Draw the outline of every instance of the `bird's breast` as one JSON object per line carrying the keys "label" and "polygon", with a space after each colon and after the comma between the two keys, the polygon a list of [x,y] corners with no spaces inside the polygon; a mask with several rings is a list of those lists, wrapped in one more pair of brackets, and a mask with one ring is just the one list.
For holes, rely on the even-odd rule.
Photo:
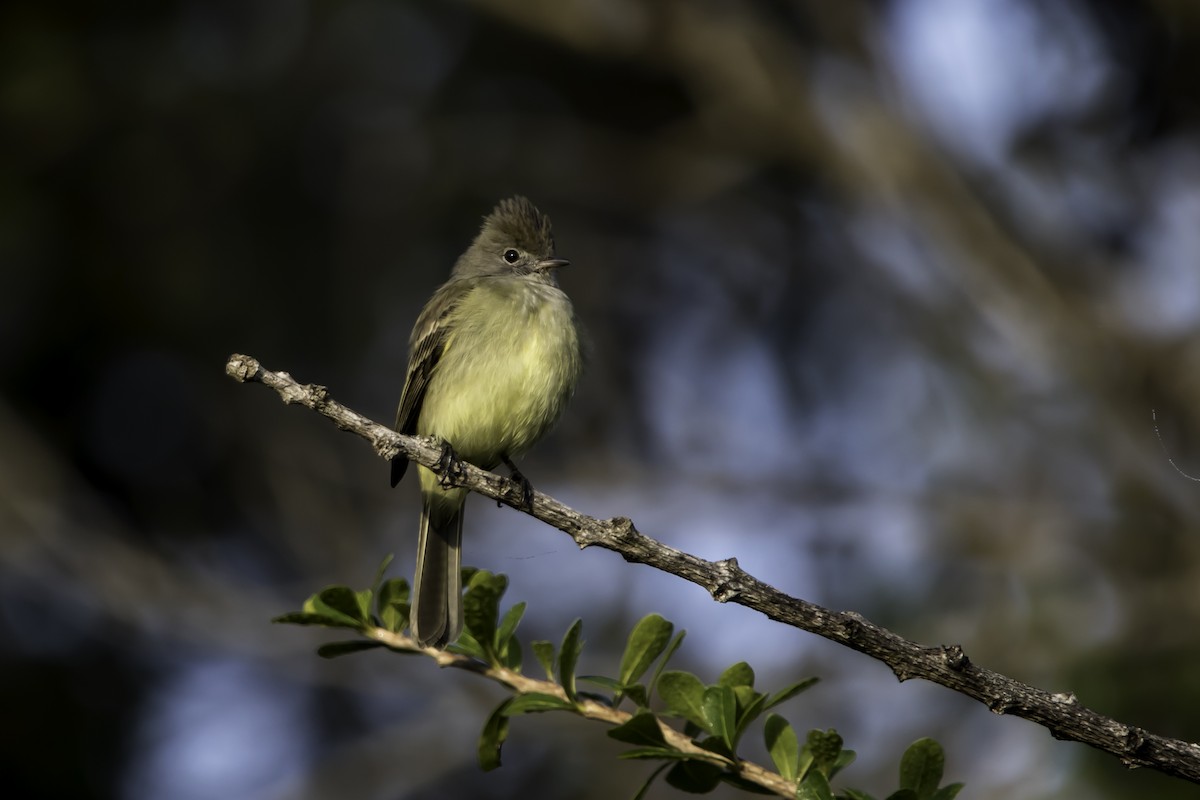
{"label": "bird's breast", "polygon": [[503,456],[517,457],[553,427],[570,397],[582,367],[579,337],[570,301],[558,288],[528,280],[513,280],[478,286],[457,307],[451,335],[428,387],[418,423],[418,433],[446,438],[462,458],[487,469],[496,466]]}

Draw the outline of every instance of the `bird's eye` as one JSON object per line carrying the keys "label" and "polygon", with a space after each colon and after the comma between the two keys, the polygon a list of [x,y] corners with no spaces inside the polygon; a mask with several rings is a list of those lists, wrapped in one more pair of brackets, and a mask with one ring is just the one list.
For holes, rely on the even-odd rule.
{"label": "bird's eye", "polygon": [[520,253],[515,249],[510,248],[504,252],[503,257],[506,262],[510,264],[516,263],[520,257]]}

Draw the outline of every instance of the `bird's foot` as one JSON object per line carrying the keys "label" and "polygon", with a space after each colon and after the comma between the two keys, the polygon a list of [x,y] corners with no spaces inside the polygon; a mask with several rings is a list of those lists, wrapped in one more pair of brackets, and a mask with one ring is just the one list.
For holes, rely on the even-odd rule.
{"label": "bird's foot", "polygon": [[[533,493],[533,487],[526,477],[520,472],[513,461],[504,455],[503,461],[510,470],[510,475],[509,479],[510,483],[517,488],[520,493],[520,508],[527,511],[532,511]],[[498,506],[501,505],[498,501]]]}
{"label": "bird's foot", "polygon": [[462,462],[449,443],[443,440],[441,444],[441,451],[438,464],[438,479],[440,487],[447,490],[459,486],[466,472]]}

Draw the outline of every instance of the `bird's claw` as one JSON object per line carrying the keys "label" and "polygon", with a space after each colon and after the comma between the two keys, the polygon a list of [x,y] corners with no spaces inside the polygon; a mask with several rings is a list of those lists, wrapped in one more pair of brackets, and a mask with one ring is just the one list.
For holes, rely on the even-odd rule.
{"label": "bird's claw", "polygon": [[[504,462],[510,470],[510,475],[509,479],[510,485],[514,486],[520,491],[520,508],[527,511],[532,511],[533,495],[533,487],[526,477],[522,474],[513,462],[509,458],[505,457]],[[498,506],[501,505],[498,501]]]}
{"label": "bird's claw", "polygon": [[448,442],[442,440],[438,466],[438,481],[442,489],[448,490],[460,485],[465,473],[465,469],[461,460]]}

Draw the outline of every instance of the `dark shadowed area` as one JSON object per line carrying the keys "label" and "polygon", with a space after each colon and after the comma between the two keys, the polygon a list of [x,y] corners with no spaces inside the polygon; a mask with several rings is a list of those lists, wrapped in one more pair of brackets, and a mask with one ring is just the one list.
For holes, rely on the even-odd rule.
{"label": "dark shadowed area", "polygon": [[[1200,422],[1200,5],[1188,0],[867,0],[757,3],[613,0],[7,3],[0,12],[0,730],[0,767],[7,799],[630,798],[649,772],[596,724],[552,714],[515,719],[501,770],[483,774],[474,761],[479,727],[504,694],[499,687],[419,659],[374,652],[326,662],[313,649],[335,635],[268,622],[328,583],[366,585],[384,554],[396,552],[392,575],[411,575],[419,503],[414,480],[389,490],[387,463],[319,417],[224,376],[226,356],[245,352],[380,421],[392,421],[416,315],[499,198],[525,193],[554,220],[564,287],[591,335],[591,364],[565,419],[520,465],[536,487],[595,517],[630,516],[647,535],[706,558],[729,557],[786,592],[863,615],[923,644],[960,643],[974,661],[1163,735],[1200,740],[1200,481]],[[823,683],[780,709],[799,729],[836,727],[859,757],[841,784],[886,794],[905,745],[927,735],[946,745],[948,774],[971,798],[1189,798],[1198,787],[1120,763],[926,683],[898,684],[886,668],[844,648],[712,600],[696,587],[592,549],[518,513],[472,497],[466,513],[465,563],[510,575],[509,601],[528,600],[522,639],[556,639],[579,616],[587,639],[581,671],[612,674],[628,629],[653,611],[690,631],[677,662],[708,680],[745,658],[766,690],[815,674]],[[682,796],[657,784],[648,798]]]}

